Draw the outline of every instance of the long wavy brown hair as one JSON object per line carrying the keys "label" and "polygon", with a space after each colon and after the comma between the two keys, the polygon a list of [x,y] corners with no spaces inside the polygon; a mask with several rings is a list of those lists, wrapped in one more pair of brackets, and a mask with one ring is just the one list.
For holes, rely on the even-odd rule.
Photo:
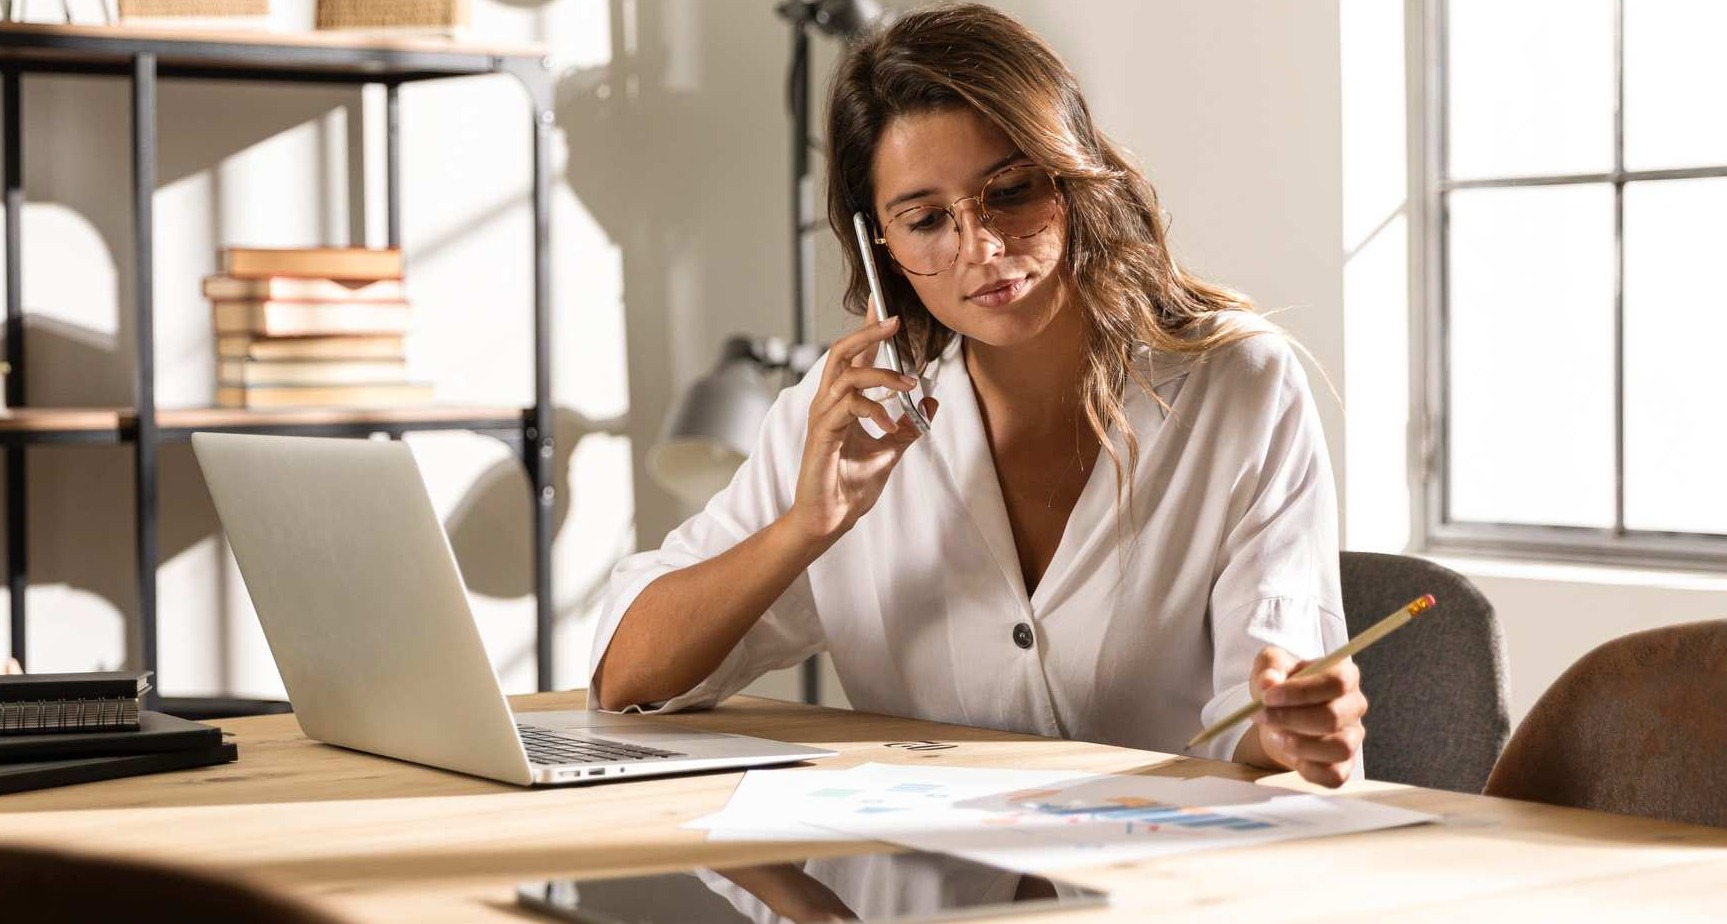
{"label": "long wavy brown hair", "polygon": [[[1148,374],[1133,360],[1140,346],[1177,353],[1202,353],[1259,332],[1231,324],[1195,325],[1197,320],[1231,309],[1254,310],[1244,294],[1194,277],[1179,265],[1168,250],[1166,229],[1155,190],[1139,168],[1095,126],[1074,75],[1043,40],[1010,16],[982,4],[957,2],[912,11],[854,43],[839,64],[832,81],[827,130],[829,222],[842,241],[848,272],[843,307],[858,316],[867,311],[868,285],[850,223],[855,210],[874,216],[871,165],[882,132],[896,117],[949,108],[969,108],[1001,129],[1024,155],[1054,175],[1063,198],[1068,233],[1063,273],[1084,319],[1087,359],[1081,386],[1085,418],[1117,469],[1118,485],[1129,484],[1120,455],[1107,436],[1110,425],[1122,432],[1128,449],[1127,470],[1137,463],[1139,443],[1124,413],[1124,388],[1131,380],[1155,400]],[[880,274],[888,311],[901,315],[900,349],[921,368],[942,352],[955,334],[927,311],[906,278],[893,272]]]}

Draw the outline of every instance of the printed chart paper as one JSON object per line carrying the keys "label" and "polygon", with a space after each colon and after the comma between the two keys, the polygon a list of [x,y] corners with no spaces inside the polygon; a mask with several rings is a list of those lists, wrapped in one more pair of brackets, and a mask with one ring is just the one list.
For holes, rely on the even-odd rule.
{"label": "printed chart paper", "polygon": [[715,839],[871,839],[948,853],[1027,872],[1106,864],[1188,852],[1383,829],[1435,820],[1434,816],[1355,799],[1308,795],[1250,783],[1213,778],[1179,779],[1116,775],[1084,776],[1065,771],[1023,771],[945,767],[934,768],[871,764],[845,771],[750,771],[725,810],[685,826],[707,829]]}
{"label": "printed chart paper", "polygon": [[1007,770],[988,768],[919,767],[915,778],[908,778],[904,768],[873,763],[842,771],[800,769],[751,771],[746,774],[723,811],[684,823],[685,828],[709,830],[709,840],[854,840],[858,839],[818,823],[843,820],[848,815],[895,815],[948,810],[955,798],[981,798],[994,794],[1087,778],[1073,771]]}

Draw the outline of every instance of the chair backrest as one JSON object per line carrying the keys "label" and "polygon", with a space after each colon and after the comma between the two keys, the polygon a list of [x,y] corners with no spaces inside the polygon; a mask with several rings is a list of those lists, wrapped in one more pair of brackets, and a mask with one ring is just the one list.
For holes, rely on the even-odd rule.
{"label": "chair backrest", "polygon": [[1480,793],[1509,734],[1503,641],[1492,605],[1466,577],[1433,562],[1405,556],[1344,551],[1340,561],[1345,617],[1351,637],[1423,594],[1434,594],[1436,607],[1356,657],[1363,691],[1369,700],[1363,756],[1368,778],[1461,792]]}
{"label": "chair backrest", "polygon": [[240,881],[176,867],[21,846],[0,846],[0,920],[34,924],[81,924],[104,921],[132,924],[185,924],[189,922],[246,922],[250,924],[336,924],[338,920],[287,898],[277,896]]}
{"label": "chair backrest", "polygon": [[1576,662],[1540,698],[1520,726],[1494,770],[1486,790],[1491,795],[1679,821],[1727,827],[1727,624],[1717,619],[1638,632],[1601,645]]}

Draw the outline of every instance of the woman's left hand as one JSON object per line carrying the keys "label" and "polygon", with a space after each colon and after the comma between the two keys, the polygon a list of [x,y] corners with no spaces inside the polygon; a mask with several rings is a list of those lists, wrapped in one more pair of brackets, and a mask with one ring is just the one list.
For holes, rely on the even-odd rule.
{"label": "woman's left hand", "polygon": [[1254,731],[1266,756],[1314,783],[1330,787],[1340,786],[1349,777],[1366,732],[1362,720],[1369,706],[1359,687],[1359,670],[1349,658],[1316,675],[1298,680],[1286,679],[1309,664],[1277,646],[1264,648],[1256,658],[1250,677],[1250,689],[1255,699],[1263,700],[1265,707],[1253,717]]}

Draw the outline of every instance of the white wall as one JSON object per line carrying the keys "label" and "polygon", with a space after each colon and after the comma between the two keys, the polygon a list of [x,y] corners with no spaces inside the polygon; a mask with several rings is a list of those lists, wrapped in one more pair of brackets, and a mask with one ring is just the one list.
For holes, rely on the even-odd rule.
{"label": "white wall", "polygon": [[1521,719],[1552,682],[1580,657],[1601,643],[1630,633],[1686,622],[1727,618],[1727,579],[1719,575],[1691,574],[1587,566],[1440,557],[1438,561],[1469,576],[1495,606],[1504,632],[1509,662],[1509,703],[1514,722]]}
{"label": "white wall", "polygon": [[1054,0],[1008,0],[996,3],[1047,38],[1079,78],[1099,127],[1138,157],[1170,215],[1172,247],[1179,260],[1199,275],[1241,289],[1268,310],[1310,350],[1320,366],[1309,370],[1339,480],[1343,478],[1342,407],[1330,394],[1320,370],[1340,389],[1345,379],[1340,261],[1342,227],[1337,3],[1333,0],[1090,0],[1082,5]]}

